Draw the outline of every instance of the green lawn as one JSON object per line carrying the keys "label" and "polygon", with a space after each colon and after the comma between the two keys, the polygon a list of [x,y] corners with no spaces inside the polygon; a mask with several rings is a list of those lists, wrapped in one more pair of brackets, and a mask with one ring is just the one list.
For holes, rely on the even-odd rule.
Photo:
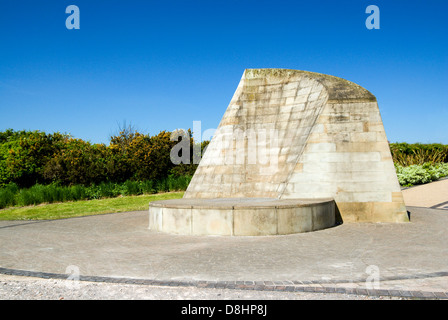
{"label": "green lawn", "polygon": [[129,196],[105,199],[70,202],[47,204],[33,206],[8,208],[0,210],[0,220],[49,220],[100,214],[122,212],[131,211],[148,210],[148,204],[152,201],[174,199],[182,198],[184,192],[171,192],[165,193],[136,196]]}

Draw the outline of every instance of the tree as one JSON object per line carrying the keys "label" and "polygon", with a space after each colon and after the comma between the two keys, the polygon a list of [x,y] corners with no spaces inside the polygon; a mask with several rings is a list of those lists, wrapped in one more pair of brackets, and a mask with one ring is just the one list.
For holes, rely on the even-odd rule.
{"label": "tree", "polygon": [[79,139],[70,138],[66,140],[60,149],[46,164],[43,174],[46,179],[66,185],[82,184],[83,185],[97,184],[108,179],[107,170],[107,147],[103,144],[92,144]]}
{"label": "tree", "polygon": [[158,135],[151,137],[148,135],[137,134],[129,146],[129,158],[132,170],[134,173],[134,178],[138,180],[156,180],[166,178],[173,165],[170,160],[170,149],[174,146],[174,142],[170,140],[170,132],[162,131]]}
{"label": "tree", "polygon": [[58,133],[48,134],[39,131],[25,132],[23,131],[16,134],[9,134],[8,141],[4,144],[3,149],[8,148],[7,155],[3,154],[3,158],[4,166],[4,170],[3,175],[20,186],[23,187],[28,187],[38,183],[44,182],[42,172],[45,165],[51,158],[55,152],[59,148],[62,141],[66,139],[66,135]]}

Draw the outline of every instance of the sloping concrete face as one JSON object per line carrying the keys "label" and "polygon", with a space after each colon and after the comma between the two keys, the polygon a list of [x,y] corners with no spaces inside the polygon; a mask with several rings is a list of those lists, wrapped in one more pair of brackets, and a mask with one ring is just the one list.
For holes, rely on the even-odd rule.
{"label": "sloping concrete face", "polygon": [[280,69],[247,69],[244,73],[236,91],[217,129],[184,196],[185,199],[238,198],[314,199],[333,198],[344,222],[400,222],[409,221],[396,174],[376,99],[369,91],[349,81],[331,76],[303,71]]}

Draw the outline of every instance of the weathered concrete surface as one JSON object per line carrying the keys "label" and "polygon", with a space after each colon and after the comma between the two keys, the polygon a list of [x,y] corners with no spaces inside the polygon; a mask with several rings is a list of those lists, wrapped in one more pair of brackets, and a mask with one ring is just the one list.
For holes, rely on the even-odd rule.
{"label": "weathered concrete surface", "polygon": [[242,198],[263,197],[285,199],[320,198],[333,198],[344,222],[406,222],[408,218],[376,99],[369,91],[349,81],[336,77],[304,71],[277,69],[250,69],[246,70],[213,138],[210,143],[185,194],[184,199],[207,198]]}
{"label": "weathered concrete surface", "polygon": [[220,199],[182,199],[158,201],[150,203],[149,229],[153,230],[186,235],[213,235],[244,236],[277,235],[314,231],[335,226],[335,202],[331,199],[299,200],[295,199],[283,200],[268,198],[224,198]]}

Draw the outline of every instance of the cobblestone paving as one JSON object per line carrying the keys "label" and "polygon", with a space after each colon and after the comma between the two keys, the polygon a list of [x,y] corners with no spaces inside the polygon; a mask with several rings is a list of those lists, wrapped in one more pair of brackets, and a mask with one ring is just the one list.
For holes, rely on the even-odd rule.
{"label": "cobblestone paving", "polygon": [[[299,298],[305,294],[338,294],[353,298],[357,296],[370,297],[448,299],[448,257],[447,236],[448,216],[445,210],[408,207],[411,213],[411,223],[397,224],[380,223],[346,224],[320,231],[296,235],[268,237],[217,237],[179,236],[150,232],[147,228],[147,212],[138,212],[106,215],[51,221],[0,221],[0,273],[3,279],[12,276],[34,277],[37,285],[45,287],[45,281],[56,283],[66,281],[72,268],[78,269],[82,286],[89,288],[102,288],[106,286],[129,285],[158,295],[167,290],[190,293],[202,290],[234,296],[242,291],[242,297],[256,293],[271,295],[296,294]],[[15,282],[14,287],[23,288],[23,283]],[[8,299],[9,295],[3,291],[4,299]],[[104,297],[104,293],[98,293],[96,297]]]}
{"label": "cobblestone paving", "polygon": [[0,300],[265,300],[392,300],[401,300],[406,298],[387,296],[370,296],[340,293],[326,293],[250,290],[217,288],[205,288],[194,286],[160,286],[102,282],[94,282],[82,281],[76,284],[69,280],[53,279],[42,279],[20,276],[0,275]]}

